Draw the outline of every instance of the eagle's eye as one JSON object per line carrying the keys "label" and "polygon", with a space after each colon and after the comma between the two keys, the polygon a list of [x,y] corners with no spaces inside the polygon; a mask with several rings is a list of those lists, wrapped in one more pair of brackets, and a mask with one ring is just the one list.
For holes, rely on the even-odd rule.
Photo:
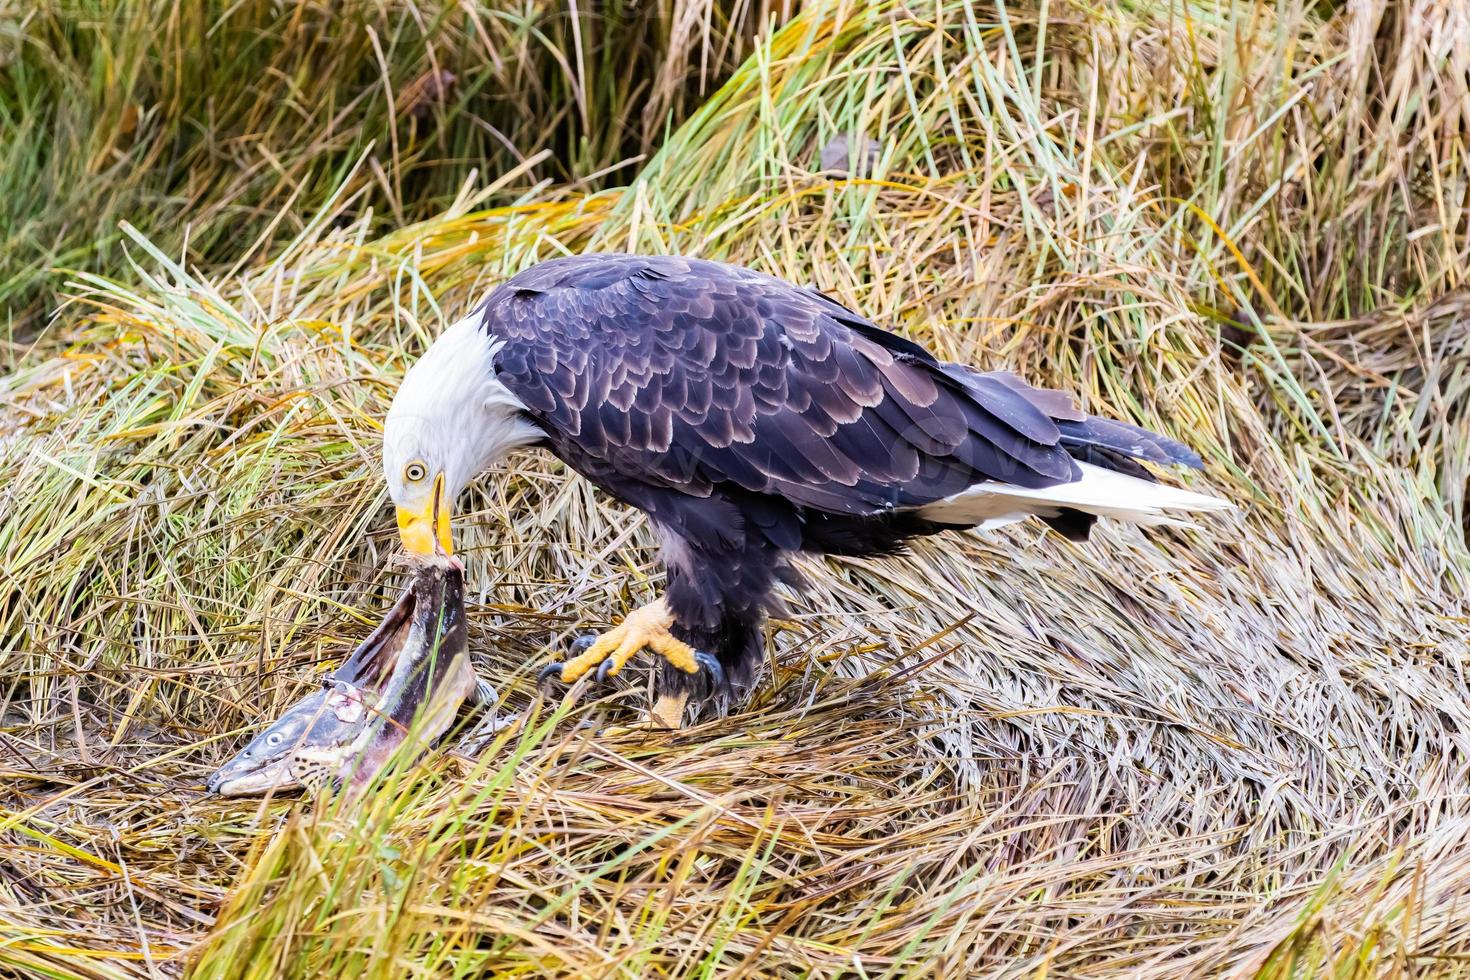
{"label": "eagle's eye", "polygon": [[406,481],[410,483],[417,483],[423,481],[427,475],[426,467],[420,462],[415,461],[408,464],[405,468],[404,473]]}

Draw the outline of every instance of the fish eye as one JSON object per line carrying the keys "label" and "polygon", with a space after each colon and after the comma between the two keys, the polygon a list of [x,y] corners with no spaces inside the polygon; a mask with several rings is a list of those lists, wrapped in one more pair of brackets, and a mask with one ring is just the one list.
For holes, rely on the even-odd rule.
{"label": "fish eye", "polygon": [[283,736],[278,732],[272,732],[267,737],[267,744],[274,746],[281,743]]}
{"label": "fish eye", "polygon": [[405,468],[404,475],[406,480],[411,483],[417,483],[423,481],[427,475],[427,470],[423,463],[418,461],[410,462]]}

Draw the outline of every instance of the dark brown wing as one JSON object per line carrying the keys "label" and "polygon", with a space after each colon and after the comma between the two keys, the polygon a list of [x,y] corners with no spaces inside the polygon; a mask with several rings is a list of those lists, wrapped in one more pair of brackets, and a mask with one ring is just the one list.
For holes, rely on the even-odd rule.
{"label": "dark brown wing", "polygon": [[500,379],[522,400],[564,459],[603,484],[632,480],[702,498],[731,485],[832,514],[867,514],[891,508],[921,506],[986,480],[1039,488],[1079,478],[1063,432],[1088,422],[1063,394],[1031,388],[1012,375],[979,373],[937,361],[920,346],[889,333],[823,295],[737,266],[677,257],[588,255],[548,261],[510,279],[485,301],[484,328],[501,343],[496,363]]}

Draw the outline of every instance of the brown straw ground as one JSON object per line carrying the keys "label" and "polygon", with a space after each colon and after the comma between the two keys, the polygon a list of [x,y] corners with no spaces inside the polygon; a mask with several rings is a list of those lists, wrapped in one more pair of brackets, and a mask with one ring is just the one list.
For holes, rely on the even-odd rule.
{"label": "brown straw ground", "polygon": [[[0,424],[0,970],[24,976],[625,976],[1449,976],[1470,972],[1470,621],[1465,499],[1470,465],[1466,200],[1470,117],[1470,14],[1429,0],[1325,12],[1289,6],[899,4],[812,4],[772,36],[623,189],[542,188],[488,212],[467,198],[438,218],[373,238],[344,194],[267,263],[211,277],[132,234],[130,268],[73,274],[62,327],[4,383]],[[770,669],[747,702],[706,708],[696,726],[674,736],[598,738],[601,726],[628,718],[643,687],[537,701],[534,670],[575,634],[610,622],[660,587],[655,555],[640,519],[539,455],[523,455],[473,488],[456,531],[469,568],[475,657],[521,722],[476,754],[462,743],[394,774],[367,800],[223,801],[202,796],[201,779],[365,635],[402,581],[375,442],[396,378],[437,331],[505,275],[542,257],[588,249],[670,250],[740,261],[823,289],[949,357],[1071,389],[1088,408],[1168,430],[1202,451],[1206,484],[1240,504],[1239,513],[1157,533],[1110,525],[1076,545],[1031,526],[928,539],[903,561],[808,560],[811,585],[770,628]],[[819,151],[841,132],[877,139],[875,166],[819,173]]]}

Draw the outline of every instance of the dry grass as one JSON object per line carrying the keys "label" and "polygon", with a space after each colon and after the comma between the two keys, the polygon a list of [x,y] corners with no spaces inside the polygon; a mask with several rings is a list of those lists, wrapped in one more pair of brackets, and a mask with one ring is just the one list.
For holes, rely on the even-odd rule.
{"label": "dry grass", "polygon": [[[1,777],[0,971],[104,978],[193,970],[201,976],[727,975],[1451,975],[1470,973],[1470,610],[1466,609],[1467,319],[1470,14],[1429,0],[1329,10],[1291,6],[898,4],[814,4],[769,38],[625,188],[540,190],[494,211],[469,204],[381,236],[352,212],[360,189],[302,220],[298,237],[269,263],[231,274],[193,272],[135,235],[130,269],[73,277],[62,352],[29,358],[5,385],[0,430]],[[771,670],[749,703],[673,738],[596,740],[596,727],[628,710],[626,699],[539,704],[530,683],[543,648],[618,615],[659,585],[641,521],[534,455],[479,485],[458,534],[470,568],[476,656],[526,722],[474,759],[452,751],[390,779],[368,803],[204,800],[199,780],[369,628],[398,579],[374,442],[396,376],[436,330],[502,276],[541,257],[589,248],[675,250],[737,260],[822,287],[945,354],[1074,389],[1093,408],[1166,428],[1203,451],[1210,481],[1244,505],[1241,517],[1159,534],[1112,526],[1077,546],[1030,528],[926,541],[907,562],[812,561],[817,584],[772,631]],[[880,140],[877,171],[859,179],[815,172],[818,150],[843,131]]]}

